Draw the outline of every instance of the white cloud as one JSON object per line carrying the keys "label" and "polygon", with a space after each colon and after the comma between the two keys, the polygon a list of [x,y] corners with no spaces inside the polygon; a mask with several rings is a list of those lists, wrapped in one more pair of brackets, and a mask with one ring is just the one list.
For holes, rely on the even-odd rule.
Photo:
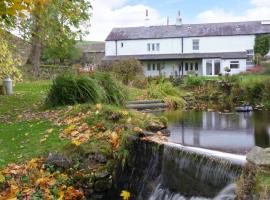
{"label": "white cloud", "polygon": [[145,23],[144,18],[145,20],[145,10],[148,9],[150,16],[150,24],[156,25],[159,24],[163,24],[166,20],[160,16],[157,10],[142,4],[132,5],[127,5],[127,0],[97,0],[92,3],[93,11],[93,15],[91,19],[91,23],[90,34],[85,38],[88,40],[95,40],[100,41],[105,40],[112,28],[117,27],[143,26]]}
{"label": "white cloud", "polygon": [[269,13],[270,7],[270,0],[250,0],[250,4],[254,7],[250,9],[249,9],[242,15],[237,15],[236,13],[232,12],[225,11],[224,9],[218,9],[207,10],[197,15],[197,21],[200,22],[206,22],[204,23],[211,22],[220,22],[237,21],[258,20],[265,20],[270,19],[270,11]]}

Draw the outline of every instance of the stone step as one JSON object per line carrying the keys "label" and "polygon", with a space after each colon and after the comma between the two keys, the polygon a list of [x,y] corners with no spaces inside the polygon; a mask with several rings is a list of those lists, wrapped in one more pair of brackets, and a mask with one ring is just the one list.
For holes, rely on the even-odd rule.
{"label": "stone step", "polygon": [[161,103],[165,103],[161,100],[139,100],[137,101],[131,101],[127,102],[127,105],[142,104],[148,104]]}
{"label": "stone step", "polygon": [[134,109],[141,110],[150,109],[163,108],[167,108],[168,106],[167,104],[163,103],[149,103],[145,104],[128,104],[126,107],[129,109]]}

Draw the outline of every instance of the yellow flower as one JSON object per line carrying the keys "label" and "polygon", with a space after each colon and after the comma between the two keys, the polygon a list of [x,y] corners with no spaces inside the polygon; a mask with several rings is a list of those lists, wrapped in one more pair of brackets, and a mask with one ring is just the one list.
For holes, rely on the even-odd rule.
{"label": "yellow flower", "polygon": [[125,190],[123,190],[120,195],[122,198],[123,196],[123,200],[129,200],[131,195],[130,192],[129,192]]}
{"label": "yellow flower", "polygon": [[0,174],[0,183],[4,183],[5,181],[5,177],[1,172]]}
{"label": "yellow flower", "polygon": [[101,110],[102,108],[102,104],[96,104],[96,110]]}

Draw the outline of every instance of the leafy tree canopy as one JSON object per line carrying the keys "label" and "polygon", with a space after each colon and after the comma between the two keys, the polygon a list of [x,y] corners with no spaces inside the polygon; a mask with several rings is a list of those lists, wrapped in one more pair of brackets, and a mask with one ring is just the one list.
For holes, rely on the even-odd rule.
{"label": "leafy tree canopy", "polygon": [[2,79],[8,76],[12,77],[15,81],[17,81],[21,79],[21,74],[20,72],[15,66],[19,64],[19,61],[13,59],[12,55],[9,49],[8,50],[8,45],[5,40],[2,39],[0,34],[0,79]]}
{"label": "leafy tree canopy", "polygon": [[258,35],[260,36],[256,36],[254,51],[255,51],[255,54],[261,54],[259,55],[264,56],[269,52],[270,48],[270,35]]}

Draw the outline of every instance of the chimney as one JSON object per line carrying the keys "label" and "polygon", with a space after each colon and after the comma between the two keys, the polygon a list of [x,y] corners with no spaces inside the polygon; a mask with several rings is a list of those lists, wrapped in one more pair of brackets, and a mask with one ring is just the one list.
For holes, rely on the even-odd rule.
{"label": "chimney", "polygon": [[182,24],[181,12],[179,10],[176,17],[176,24],[177,26],[181,26]]}
{"label": "chimney", "polygon": [[149,12],[147,8],[146,10],[145,22],[145,26],[148,27],[149,27],[149,20],[150,22],[149,16]]}

